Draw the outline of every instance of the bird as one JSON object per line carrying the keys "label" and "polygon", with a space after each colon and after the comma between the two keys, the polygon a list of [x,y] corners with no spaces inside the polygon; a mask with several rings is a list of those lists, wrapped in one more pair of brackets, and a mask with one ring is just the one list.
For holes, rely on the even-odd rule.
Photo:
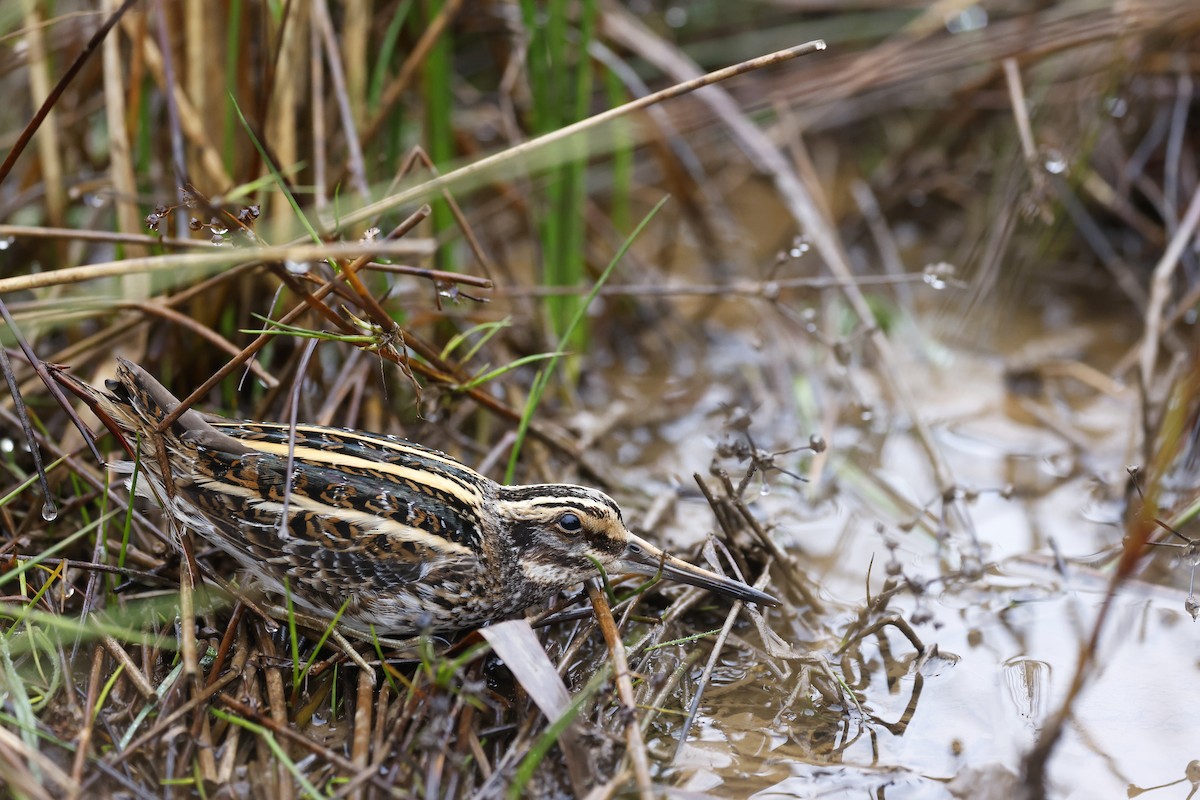
{"label": "bird", "polygon": [[336,619],[358,631],[390,636],[457,633],[514,617],[599,574],[656,576],[706,589],[731,599],[772,607],[780,602],[765,592],[676,558],[628,530],[617,502],[597,489],[570,484],[502,485],[441,452],[395,436],[327,426],[243,421],[187,410],[161,432],[157,430],[180,401],[138,364],[118,357],[116,375],[101,390],[72,377],[71,387],[138,458],[109,464],[115,473],[139,472],[138,493],[158,498],[167,514],[234,559],[258,583],[322,619]]}

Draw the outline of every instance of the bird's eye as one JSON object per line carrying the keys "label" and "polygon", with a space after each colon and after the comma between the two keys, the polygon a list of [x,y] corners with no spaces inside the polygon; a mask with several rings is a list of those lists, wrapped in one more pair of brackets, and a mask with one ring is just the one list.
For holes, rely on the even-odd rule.
{"label": "bird's eye", "polygon": [[558,528],[565,533],[572,534],[580,532],[583,527],[582,521],[578,515],[574,513],[564,513],[557,519],[556,523]]}

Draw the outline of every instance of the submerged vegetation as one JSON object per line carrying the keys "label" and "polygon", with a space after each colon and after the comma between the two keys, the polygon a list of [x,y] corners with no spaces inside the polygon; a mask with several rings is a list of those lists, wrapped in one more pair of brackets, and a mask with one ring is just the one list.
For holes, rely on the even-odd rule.
{"label": "submerged vegetation", "polygon": [[[15,3],[0,7],[0,279],[0,363],[9,387],[0,404],[0,785],[11,796],[379,797],[658,796],[671,789],[725,796],[877,795],[1061,797],[1151,791],[1182,798],[1198,784],[1195,645],[1200,368],[1196,359],[1200,8],[1187,0],[942,3],[645,3],[358,0],[310,2]],[[764,588],[784,601],[777,610],[719,601],[696,589],[608,576],[530,615],[463,636],[401,641],[359,633],[248,583],[227,556],[180,532],[104,463],[133,457],[54,378],[61,369],[93,386],[113,376],[117,355],[139,362],[194,409],[236,418],[339,426],[393,434],[439,449],[504,483],[587,483],[616,497],[631,528],[682,557]]]}

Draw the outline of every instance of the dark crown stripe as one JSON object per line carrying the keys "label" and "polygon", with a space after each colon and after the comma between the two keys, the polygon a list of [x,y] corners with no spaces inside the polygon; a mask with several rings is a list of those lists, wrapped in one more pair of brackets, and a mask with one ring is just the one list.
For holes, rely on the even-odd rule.
{"label": "dark crown stripe", "polygon": [[578,486],[563,484],[552,484],[548,485],[514,486],[500,487],[500,500],[532,507],[541,506],[551,506],[569,508],[587,513],[593,513],[607,509],[620,518],[620,508],[610,498],[597,491]]}
{"label": "dark crown stripe", "polygon": [[502,497],[506,500],[519,501],[549,499],[580,499],[598,501],[602,500],[600,494],[584,487],[566,484],[545,484],[543,485],[511,486],[502,487]]}
{"label": "dark crown stripe", "polygon": [[537,508],[579,512],[591,516],[603,516],[605,512],[609,510],[608,504],[583,502],[567,498],[547,497],[543,499],[517,501],[509,504],[509,508]]}

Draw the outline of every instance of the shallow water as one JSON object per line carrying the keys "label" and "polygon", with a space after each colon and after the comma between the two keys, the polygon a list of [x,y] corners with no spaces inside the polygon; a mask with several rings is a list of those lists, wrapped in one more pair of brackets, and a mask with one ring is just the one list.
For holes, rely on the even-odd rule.
{"label": "shallow water", "polygon": [[[927,588],[921,597],[902,596],[890,609],[911,620],[927,648],[922,656],[890,628],[885,645],[868,636],[857,658],[839,662],[862,707],[849,710],[786,704],[789,690],[732,646],[728,673],[715,680],[685,747],[658,777],[679,790],[731,797],[1009,797],[1016,788],[1022,757],[1035,741],[1046,718],[1058,710],[1102,605],[1119,545],[1136,405],[1130,388],[1088,386],[1068,364],[1082,358],[1107,369],[1129,344],[1128,321],[1088,319],[1065,301],[1056,325],[1037,318],[1020,320],[994,351],[952,345],[929,329],[893,337],[904,363],[896,365],[962,492],[966,522],[951,521],[949,537],[933,536],[942,508],[929,460],[903,417],[863,372],[855,376],[861,396],[874,397],[869,412],[820,410],[820,403],[847,403],[828,376],[803,375],[774,348],[812,347],[795,339],[755,349],[753,333],[735,332],[702,361],[711,372],[672,371],[667,378],[628,376],[614,385],[676,399],[661,423],[641,429],[653,459],[628,467],[632,486],[673,474],[685,495],[694,486],[689,473],[704,472],[718,443],[738,436],[720,427],[734,405],[752,409],[751,436],[766,450],[794,447],[818,432],[830,442],[830,452],[810,485],[776,473],[768,476],[768,494],[751,487],[755,509],[830,603],[823,616],[808,623],[834,633],[844,628],[866,597],[882,589],[886,564]],[[1146,581],[1123,586],[1105,624],[1095,668],[1048,767],[1051,798],[1113,797],[1183,780],[1153,792],[1154,797],[1187,797],[1194,787],[1184,775],[1200,748],[1200,629],[1183,609],[1191,570],[1160,550]],[[699,499],[685,498],[661,537],[670,544],[691,541],[712,527],[710,511]],[[679,730],[667,725],[650,744],[669,755]],[[804,417],[805,382],[813,381],[819,416]],[[977,557],[985,568],[980,577],[961,577],[957,569]],[[813,461],[807,454],[779,461],[804,472]],[[795,386],[795,404],[778,390]],[[721,685],[745,676],[732,692]]]}

